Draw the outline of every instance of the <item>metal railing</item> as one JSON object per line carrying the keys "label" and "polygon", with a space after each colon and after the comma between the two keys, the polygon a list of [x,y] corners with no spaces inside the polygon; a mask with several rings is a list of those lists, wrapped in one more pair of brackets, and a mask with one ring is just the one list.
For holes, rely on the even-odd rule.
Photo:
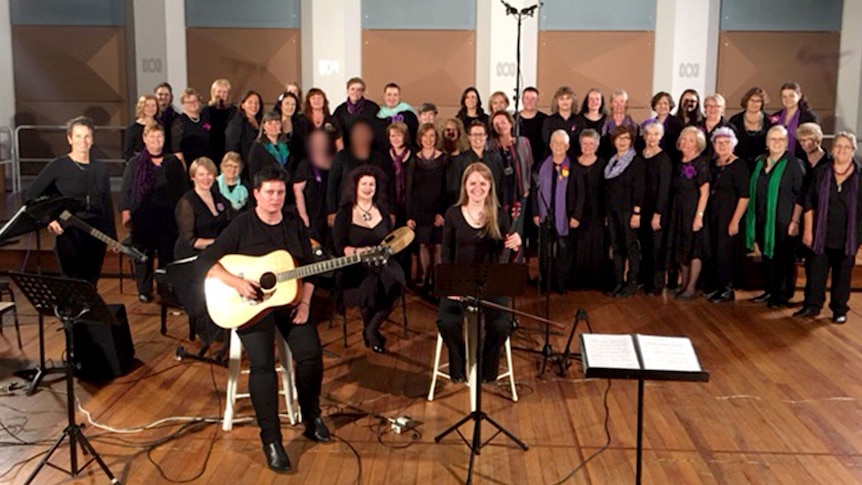
{"label": "metal railing", "polygon": [[[65,132],[67,128],[65,125],[20,125],[15,128],[12,137],[12,158],[11,162],[13,167],[13,191],[17,192],[22,190],[21,173],[21,163],[38,162],[47,162],[52,160],[57,157],[44,158],[46,157],[21,157],[21,141],[20,137],[22,131],[48,132]],[[95,131],[115,131],[121,134],[128,128],[125,126],[103,125],[105,126],[95,126]],[[113,158],[99,157],[100,161],[108,163],[119,163],[123,164],[127,161],[122,158]]]}

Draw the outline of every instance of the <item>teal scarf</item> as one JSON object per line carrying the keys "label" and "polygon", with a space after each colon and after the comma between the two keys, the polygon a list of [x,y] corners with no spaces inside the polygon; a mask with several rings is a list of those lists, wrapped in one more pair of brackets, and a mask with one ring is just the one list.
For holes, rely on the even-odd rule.
{"label": "teal scarf", "polygon": [[[764,247],[760,249],[764,256],[772,258],[774,254],[775,240],[776,210],[780,183],[787,164],[787,159],[783,158],[776,163],[768,183],[766,196],[767,200],[764,230]],[[750,197],[746,217],[746,247],[752,251],[756,237],[756,200],[758,179],[763,169],[765,158],[759,158],[750,180]]]}
{"label": "teal scarf", "polygon": [[285,167],[289,156],[289,149],[286,143],[282,141],[280,141],[275,145],[267,141],[264,145],[268,153],[274,157],[282,167]]}
{"label": "teal scarf", "polygon": [[249,193],[247,189],[238,179],[232,190],[231,189],[224,180],[224,176],[220,174],[217,178],[217,182],[220,193],[230,202],[234,210],[240,210],[244,207],[249,197]]}
{"label": "teal scarf", "polygon": [[381,119],[387,119],[393,117],[399,113],[406,111],[415,112],[414,108],[410,105],[402,101],[393,108],[388,108],[384,105],[380,107],[377,117]]}

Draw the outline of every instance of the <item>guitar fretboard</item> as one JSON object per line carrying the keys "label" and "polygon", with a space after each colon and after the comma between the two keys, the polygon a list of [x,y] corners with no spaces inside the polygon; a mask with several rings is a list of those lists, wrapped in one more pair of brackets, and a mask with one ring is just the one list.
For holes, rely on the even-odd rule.
{"label": "guitar fretboard", "polygon": [[327,272],[358,263],[361,261],[361,256],[355,254],[351,256],[346,256],[308,265],[283,272],[277,274],[277,280],[280,282],[303,278],[314,275]]}

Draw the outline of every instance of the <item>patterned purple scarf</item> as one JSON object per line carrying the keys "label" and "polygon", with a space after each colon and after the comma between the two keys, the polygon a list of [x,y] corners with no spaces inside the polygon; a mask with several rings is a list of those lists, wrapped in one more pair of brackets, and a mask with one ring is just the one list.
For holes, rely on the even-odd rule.
{"label": "patterned purple scarf", "polygon": [[409,155],[409,148],[404,147],[401,152],[396,154],[394,149],[390,149],[395,176],[395,194],[396,202],[399,206],[403,202],[403,198],[405,191],[406,182],[403,175],[403,162]]}
{"label": "patterned purple scarf", "polygon": [[[825,172],[819,188],[817,204],[815,231],[812,250],[817,254],[823,254],[826,242],[827,226],[831,185],[834,179],[833,165],[825,166]],[[857,251],[856,230],[857,213],[859,190],[858,192],[859,180],[858,167],[854,167],[854,172],[845,180],[844,185],[849,184],[848,205],[846,224],[845,247],[845,254],[852,257]]]}
{"label": "patterned purple scarf", "polygon": [[352,102],[348,96],[346,103],[348,112],[351,115],[355,115],[361,110],[365,103],[365,98],[360,98],[360,100],[355,103]]}
{"label": "patterned purple scarf", "polygon": [[152,191],[156,179],[155,166],[153,162],[152,156],[146,148],[137,155],[137,165],[132,183],[132,195],[130,209],[133,211],[139,207],[141,203]]}

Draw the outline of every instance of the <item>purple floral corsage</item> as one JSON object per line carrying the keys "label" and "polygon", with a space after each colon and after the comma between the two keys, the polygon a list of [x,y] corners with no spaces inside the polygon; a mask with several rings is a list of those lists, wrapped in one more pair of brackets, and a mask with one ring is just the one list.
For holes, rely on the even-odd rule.
{"label": "purple floral corsage", "polygon": [[690,163],[684,163],[681,168],[681,174],[687,179],[691,180],[697,175],[697,171],[695,167]]}

